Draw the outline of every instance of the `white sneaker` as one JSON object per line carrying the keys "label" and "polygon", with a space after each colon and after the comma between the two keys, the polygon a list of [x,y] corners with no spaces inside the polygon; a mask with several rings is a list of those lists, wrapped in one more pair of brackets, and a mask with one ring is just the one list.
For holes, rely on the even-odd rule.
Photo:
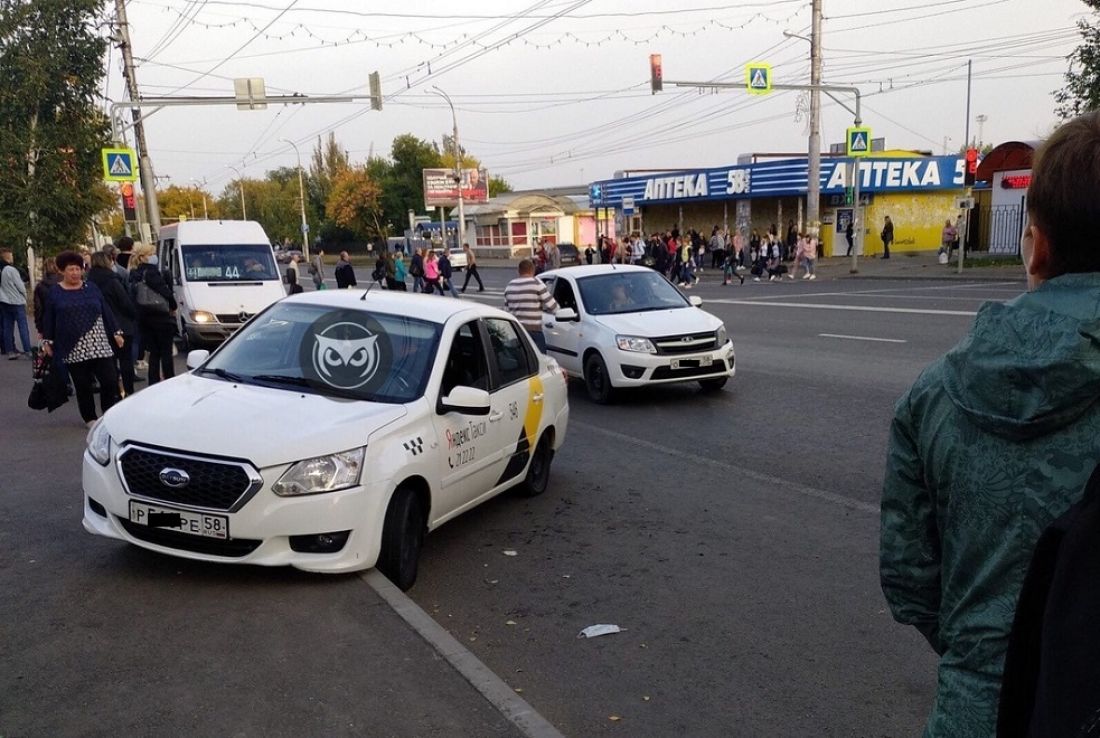
{"label": "white sneaker", "polygon": [[790,273],[789,272],[786,276],[790,279],[793,280],[796,278]]}
{"label": "white sneaker", "polygon": [[762,278],[758,277],[754,277],[753,280],[755,282],[760,282]]}
{"label": "white sneaker", "polygon": [[816,274],[812,274],[808,277],[811,281],[816,279]]}
{"label": "white sneaker", "polygon": [[802,279],[805,280],[807,280],[811,278],[811,276],[809,273],[805,273]]}

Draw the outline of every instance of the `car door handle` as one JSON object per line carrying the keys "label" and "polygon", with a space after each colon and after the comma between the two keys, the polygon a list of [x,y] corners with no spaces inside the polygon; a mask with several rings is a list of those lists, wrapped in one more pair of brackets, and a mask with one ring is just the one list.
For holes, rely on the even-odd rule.
{"label": "car door handle", "polygon": [[497,422],[503,418],[503,412],[492,412],[489,416],[489,422]]}
{"label": "car door handle", "polygon": [[535,403],[538,403],[542,402],[544,395],[541,393],[532,396],[531,400]]}

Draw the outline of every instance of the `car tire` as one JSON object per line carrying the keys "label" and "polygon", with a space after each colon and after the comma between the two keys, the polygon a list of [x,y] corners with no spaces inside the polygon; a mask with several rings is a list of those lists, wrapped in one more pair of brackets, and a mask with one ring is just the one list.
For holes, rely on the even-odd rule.
{"label": "car tire", "polygon": [[411,488],[398,488],[391,499],[386,513],[377,568],[401,590],[406,591],[412,587],[417,577],[418,562],[426,529],[426,514],[419,496]]}
{"label": "car tire", "polygon": [[589,398],[598,404],[608,404],[613,401],[615,393],[604,361],[599,353],[594,352],[587,357],[584,363],[584,375],[585,385]]}
{"label": "car tire", "polygon": [[721,390],[726,384],[729,378],[726,376],[701,380],[699,382],[702,392],[716,392]]}
{"label": "car tire", "polygon": [[518,494],[523,497],[534,497],[542,494],[548,486],[550,474],[550,469],[554,454],[549,433],[544,433],[538,442],[530,460],[526,477],[516,489]]}

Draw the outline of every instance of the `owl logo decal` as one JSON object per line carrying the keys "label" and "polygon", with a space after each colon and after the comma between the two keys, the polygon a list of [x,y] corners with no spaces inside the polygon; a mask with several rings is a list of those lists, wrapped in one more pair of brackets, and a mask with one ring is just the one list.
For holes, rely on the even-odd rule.
{"label": "owl logo decal", "polygon": [[387,362],[383,354],[388,346],[388,341],[380,325],[368,316],[350,316],[345,313],[341,315],[330,315],[314,324],[314,329],[306,335],[303,344],[303,353],[308,353],[308,362],[302,365],[311,368],[314,378],[338,390],[360,390],[374,380],[383,381],[384,377],[380,370]]}

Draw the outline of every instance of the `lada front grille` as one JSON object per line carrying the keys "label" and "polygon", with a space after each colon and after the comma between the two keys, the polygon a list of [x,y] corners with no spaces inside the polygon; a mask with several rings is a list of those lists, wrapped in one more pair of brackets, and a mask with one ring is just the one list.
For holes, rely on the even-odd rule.
{"label": "lada front grille", "polygon": [[652,340],[657,349],[657,353],[663,355],[675,355],[711,351],[717,348],[717,336],[715,332],[706,332],[663,337]]}
{"label": "lada front grille", "polygon": [[[169,451],[130,446],[120,453],[119,462],[123,482],[130,495],[188,507],[233,512],[239,509],[262,485],[262,480],[257,472],[245,462],[212,458]],[[188,481],[180,483],[185,476]]]}

